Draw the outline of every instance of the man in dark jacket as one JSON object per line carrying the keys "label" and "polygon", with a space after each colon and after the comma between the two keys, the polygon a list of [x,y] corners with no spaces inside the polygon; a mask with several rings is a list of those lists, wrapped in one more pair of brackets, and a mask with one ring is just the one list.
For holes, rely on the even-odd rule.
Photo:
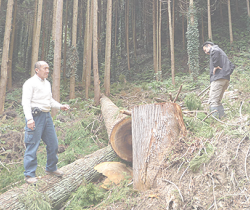
{"label": "man in dark jacket", "polygon": [[212,115],[216,116],[220,116],[218,117],[221,118],[224,116],[224,108],[221,102],[223,95],[225,91],[228,87],[229,86],[230,76],[234,68],[234,65],[232,64],[223,50],[213,43],[208,41],[203,44],[203,50],[206,54],[210,55],[210,80],[211,86],[209,96],[210,111],[218,110]]}

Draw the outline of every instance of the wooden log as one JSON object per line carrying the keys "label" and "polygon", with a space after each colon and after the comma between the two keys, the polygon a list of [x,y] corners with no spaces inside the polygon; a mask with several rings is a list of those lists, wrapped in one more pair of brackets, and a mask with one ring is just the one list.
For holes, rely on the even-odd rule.
{"label": "wooden log", "polygon": [[161,178],[159,174],[161,168],[167,155],[172,151],[167,150],[178,138],[179,134],[185,134],[186,130],[182,116],[181,107],[177,104],[170,102],[165,103],[149,104],[144,105],[135,106],[132,111],[132,125],[133,167],[133,185],[135,189],[140,190],[144,190],[152,188],[157,186],[157,178]]}
{"label": "wooden log", "polygon": [[101,105],[101,109],[105,124],[109,138],[109,140],[113,149],[120,158],[129,162],[132,162],[132,136],[131,121],[131,117],[130,117],[125,114],[121,113],[119,109],[109,98],[104,95],[103,94],[100,100]]}
{"label": "wooden log", "polygon": [[[61,207],[62,203],[69,198],[70,194],[76,190],[81,183],[82,183],[84,179],[87,183],[93,181],[97,180],[101,174],[97,172],[94,168],[97,164],[108,161],[113,161],[117,157],[115,153],[112,148],[108,146],[82,158],[77,160],[74,162],[61,168],[61,170],[66,174],[61,178],[49,175],[47,175],[38,180],[36,186],[37,191],[47,196],[50,200],[53,208],[57,209]],[[14,188],[0,195],[0,209],[8,210],[21,209],[26,209],[23,203],[19,202],[19,198],[27,193],[29,186],[27,183],[18,188]]]}

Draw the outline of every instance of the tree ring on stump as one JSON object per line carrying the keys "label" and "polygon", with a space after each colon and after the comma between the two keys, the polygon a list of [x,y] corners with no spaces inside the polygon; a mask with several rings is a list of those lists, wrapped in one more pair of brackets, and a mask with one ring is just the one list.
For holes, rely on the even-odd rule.
{"label": "tree ring on stump", "polygon": [[129,162],[132,162],[132,154],[133,156],[132,147],[132,135],[131,118],[125,118],[113,126],[110,136],[110,142],[113,149],[120,158]]}

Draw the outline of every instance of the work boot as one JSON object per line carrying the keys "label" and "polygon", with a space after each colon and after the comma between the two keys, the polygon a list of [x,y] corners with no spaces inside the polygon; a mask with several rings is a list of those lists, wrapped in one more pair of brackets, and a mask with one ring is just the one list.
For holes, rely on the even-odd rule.
{"label": "work boot", "polygon": [[25,181],[29,184],[35,184],[37,182],[37,178],[35,177],[26,176],[25,179]]}
{"label": "work boot", "polygon": [[215,110],[217,111],[212,114],[214,117],[215,117],[220,119],[224,117],[225,116],[224,109],[223,105],[219,105],[221,106],[217,106],[211,107],[210,105],[210,110],[211,112]]}
{"label": "work boot", "polygon": [[65,174],[62,172],[63,171],[57,170],[52,172],[46,171],[45,170],[46,174],[50,175],[54,175],[58,177],[61,177]]}

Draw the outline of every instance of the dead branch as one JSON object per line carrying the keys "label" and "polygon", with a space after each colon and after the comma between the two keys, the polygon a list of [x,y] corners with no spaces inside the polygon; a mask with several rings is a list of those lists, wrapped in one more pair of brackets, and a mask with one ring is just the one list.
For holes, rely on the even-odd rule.
{"label": "dead branch", "polygon": [[215,110],[211,112],[202,120],[202,122],[206,120],[210,115],[217,111],[218,110]]}
{"label": "dead branch", "polygon": [[210,88],[211,85],[208,86],[208,87],[203,90],[203,91],[198,94],[198,97],[201,95]]}
{"label": "dead branch", "polygon": [[120,110],[120,113],[130,116],[131,116],[132,112],[127,110]]}
{"label": "dead branch", "polygon": [[173,102],[174,104],[176,102],[180,93],[182,89],[182,86],[184,85],[181,85],[175,98]]}
{"label": "dead branch", "polygon": [[177,189],[181,197],[182,201],[183,203],[184,201],[184,200],[179,188],[176,186],[176,184],[168,180],[164,179],[161,180],[167,182],[168,182],[174,185]]}
{"label": "dead branch", "polygon": [[241,112],[244,101],[242,101],[241,104],[239,112],[240,112],[240,118],[242,118],[242,116]]}
{"label": "dead branch", "polygon": [[213,186],[213,191],[214,203],[215,209],[219,209],[217,207],[215,194],[214,191],[215,186],[214,185],[214,181],[213,177],[209,174],[208,174],[212,180]]}
{"label": "dead branch", "polygon": [[236,154],[234,158],[236,158],[238,154],[238,152],[240,145],[243,141],[244,139],[245,141],[245,139],[248,134],[248,132],[247,132],[242,139],[238,145],[236,152]]}

